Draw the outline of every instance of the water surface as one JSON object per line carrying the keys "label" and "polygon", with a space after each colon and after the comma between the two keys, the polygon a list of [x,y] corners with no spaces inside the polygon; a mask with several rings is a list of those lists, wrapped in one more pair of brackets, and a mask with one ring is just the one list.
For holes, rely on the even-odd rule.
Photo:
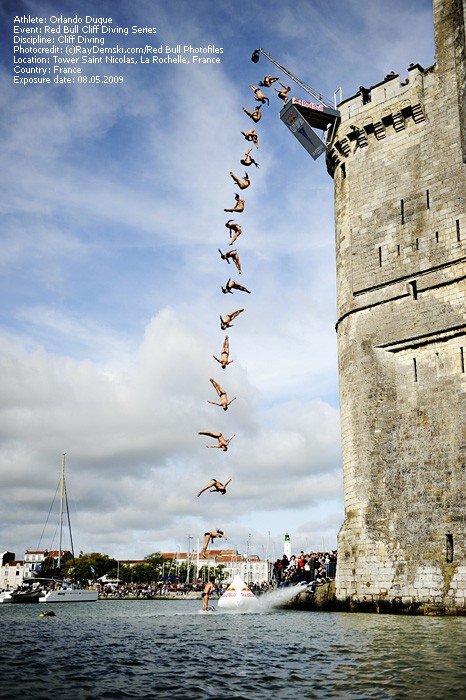
{"label": "water surface", "polygon": [[209,615],[199,615],[200,601],[106,601],[54,605],[56,617],[39,618],[41,605],[0,605],[1,668],[0,699],[23,698],[72,700],[178,698],[194,700],[198,698],[224,698],[230,700],[264,698],[323,698],[349,700],[442,699],[454,695],[458,699],[466,697],[466,618],[410,617],[340,613],[320,613],[274,610],[262,604],[260,611],[240,614],[217,611]]}

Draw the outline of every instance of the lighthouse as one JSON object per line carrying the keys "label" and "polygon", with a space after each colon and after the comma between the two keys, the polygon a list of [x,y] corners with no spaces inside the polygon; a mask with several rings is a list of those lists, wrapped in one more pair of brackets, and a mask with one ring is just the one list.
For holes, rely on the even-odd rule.
{"label": "lighthouse", "polygon": [[284,544],[283,548],[284,554],[289,560],[291,556],[291,541],[290,537],[288,533],[286,533],[284,537]]}

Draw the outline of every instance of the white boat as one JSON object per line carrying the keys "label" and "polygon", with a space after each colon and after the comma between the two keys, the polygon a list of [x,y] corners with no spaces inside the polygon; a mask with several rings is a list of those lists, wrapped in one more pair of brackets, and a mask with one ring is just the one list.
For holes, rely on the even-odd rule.
{"label": "white boat", "polygon": [[23,582],[22,586],[10,593],[8,599],[3,601],[17,604],[36,603],[79,602],[92,602],[98,600],[98,591],[91,588],[82,588],[65,582],[62,580],[36,577]]}
{"label": "white boat", "polygon": [[234,578],[218,601],[218,608],[234,609],[248,607],[252,608],[253,606],[257,605],[258,600],[254,594],[240,576],[235,576]]}
{"label": "white boat", "polygon": [[[92,588],[82,588],[64,581],[57,583],[53,588],[43,592],[39,599],[39,603],[78,602],[93,602],[98,600],[98,591]],[[59,547],[57,569],[61,568],[62,543],[64,507],[66,508],[67,521],[71,530],[70,520],[68,508],[68,503],[66,495],[65,474],[65,453],[62,457],[61,482],[60,512],[59,521]],[[74,551],[72,554],[74,560]]]}
{"label": "white boat", "polygon": [[[10,602],[21,603],[33,602],[38,603],[85,602],[93,602],[98,600],[98,590],[88,587],[80,587],[75,583],[55,578],[45,578],[35,575],[22,590],[15,591]],[[72,543],[70,520],[65,482],[65,454],[62,454],[62,461],[60,489],[59,541],[57,564],[56,569],[60,572],[63,552],[63,530],[64,512],[66,509],[67,520],[70,531],[70,538]],[[74,561],[74,552],[71,553]]]}
{"label": "white boat", "polygon": [[9,592],[7,591],[1,591],[0,594],[0,604],[5,603],[10,603],[11,601],[11,596]]}
{"label": "white boat", "polygon": [[98,600],[98,591],[90,588],[78,588],[71,586],[45,592],[43,596],[39,597],[39,603],[45,603],[77,602],[92,602]]}

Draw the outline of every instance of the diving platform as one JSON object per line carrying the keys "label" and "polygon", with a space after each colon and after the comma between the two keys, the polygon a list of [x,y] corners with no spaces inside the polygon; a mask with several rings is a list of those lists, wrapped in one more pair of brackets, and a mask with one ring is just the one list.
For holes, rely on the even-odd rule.
{"label": "diving platform", "polygon": [[340,118],[340,112],[336,109],[330,107],[326,105],[315,102],[309,102],[305,100],[292,97],[290,101],[283,107],[280,113],[280,119],[290,130],[305,149],[311,156],[315,160],[326,151],[326,142],[316,133],[315,129],[325,132],[329,131],[332,132]]}

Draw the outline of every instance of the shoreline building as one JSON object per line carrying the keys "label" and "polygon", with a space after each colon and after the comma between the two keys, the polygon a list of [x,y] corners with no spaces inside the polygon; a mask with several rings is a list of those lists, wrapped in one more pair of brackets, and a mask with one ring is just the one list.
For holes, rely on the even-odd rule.
{"label": "shoreline building", "polygon": [[0,552],[0,591],[4,590],[7,591],[11,590],[22,584],[24,573],[24,562],[21,560],[16,560],[14,552]]}
{"label": "shoreline building", "polygon": [[380,83],[340,103],[341,118],[327,148],[327,170],[334,179],[338,314],[337,323],[345,511],[345,519],[339,535],[336,597],[354,609],[429,611],[450,614],[466,610],[466,115],[465,0],[433,0],[437,63],[427,69],[411,64],[406,81],[391,73]]}
{"label": "shoreline building", "polygon": [[189,557],[191,574],[190,578],[195,580],[199,578],[200,572],[208,572],[212,576],[221,566],[223,581],[228,583],[238,575],[249,583],[261,583],[270,581],[272,576],[272,562],[262,559],[256,554],[245,555],[241,554],[235,549],[213,549],[208,551],[206,559],[198,557],[196,552],[162,552],[162,557],[172,563],[173,568],[168,572],[178,576],[178,570],[187,563]]}

